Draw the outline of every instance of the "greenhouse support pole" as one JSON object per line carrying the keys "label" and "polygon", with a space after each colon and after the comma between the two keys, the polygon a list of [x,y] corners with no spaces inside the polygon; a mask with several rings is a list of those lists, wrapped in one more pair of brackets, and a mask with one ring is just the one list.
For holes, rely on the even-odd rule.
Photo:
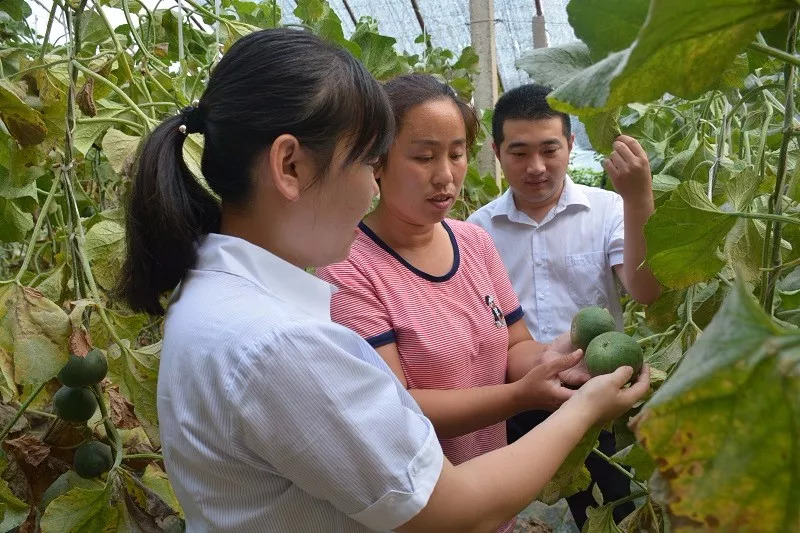
{"label": "greenhouse support pole", "polygon": [[535,0],[535,14],[532,21],[532,28],[534,48],[544,48],[548,47],[548,42],[546,32],[545,19],[541,4],[541,0]]}
{"label": "greenhouse support pole", "polygon": [[[472,45],[479,57],[479,72],[475,79],[474,103],[477,109],[484,110],[493,108],[498,95],[498,78],[495,29],[494,0],[470,0],[470,29]],[[500,186],[500,169],[491,146],[491,142],[487,139],[478,155],[478,168],[482,176],[489,172]]]}

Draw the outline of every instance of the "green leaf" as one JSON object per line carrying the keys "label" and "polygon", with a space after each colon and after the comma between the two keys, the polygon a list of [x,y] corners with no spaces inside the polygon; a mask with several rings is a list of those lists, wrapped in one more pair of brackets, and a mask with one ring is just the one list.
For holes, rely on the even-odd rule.
{"label": "green leaf", "polygon": [[0,5],[0,10],[8,14],[13,20],[21,21],[26,19],[32,15],[32,11],[28,3],[22,0],[4,0]]}
{"label": "green leaf", "polygon": [[590,429],[567,457],[551,480],[542,490],[538,498],[541,502],[552,505],[562,498],[567,497],[587,488],[591,481],[590,475],[584,464],[586,459],[598,442],[598,437],[602,428],[598,426]]}
{"label": "green leaf", "polygon": [[69,470],[60,476],[47,488],[42,496],[42,500],[38,507],[42,510],[46,509],[49,504],[56,498],[74,488],[79,487],[86,489],[102,489],[104,485],[96,480],[91,480],[82,478],[72,470]]}
{"label": "green leaf", "polygon": [[614,508],[613,504],[608,504],[598,508],[594,507],[589,507],[586,509],[587,519],[580,533],[621,533],[614,520],[613,514]]}
{"label": "green leaf", "polygon": [[672,518],[698,530],[734,531],[793,531],[800,522],[800,402],[800,334],[788,332],[777,326],[761,309],[740,280],[706,330],[684,357],[683,362],[644,407],[635,429],[639,441],[657,463],[663,486],[656,491],[658,500],[667,505]]}
{"label": "green leaf", "polygon": [[650,497],[647,497],[643,506],[639,507],[619,524],[620,529],[626,533],[661,533],[663,520],[661,508],[654,504]]}
{"label": "green leaf", "polygon": [[650,354],[645,357],[645,361],[654,368],[666,372],[682,358],[683,354],[683,342],[685,330],[681,330],[679,334],[668,344],[656,352]]}
{"label": "green leaf", "polygon": [[554,108],[567,113],[590,114],[624,105],[631,102],[648,102],[657,99],[667,92],[685,98],[697,96],[718,84],[722,73],[753,38],[760,28],[772,26],[797,5],[793,0],[652,0],[648,16],[636,39],[629,48],[614,53],[579,74],[555,91],[548,99]]}
{"label": "green leaf", "polygon": [[657,300],[648,306],[646,314],[647,324],[656,331],[664,331],[669,328],[672,324],[678,320],[678,308],[683,304],[686,293],[685,290],[664,289]]}
{"label": "green leaf", "polygon": [[361,50],[357,43],[347,40],[344,36],[341,21],[335,12],[325,0],[297,0],[297,7],[293,13],[305,24],[311,27],[316,35],[328,41],[343,47],[349,51],[357,58],[361,58]]}
{"label": "green leaf", "polygon": [[650,3],[649,0],[571,0],[567,6],[568,20],[578,38],[589,46],[592,52],[592,59],[597,60],[605,58],[609,53],[627,48],[635,39],[645,21]]}
{"label": "green leaf", "polygon": [[122,517],[118,503],[112,506],[112,489],[113,483],[107,483],[105,488],[91,489],[76,487],[59,496],[49,504],[41,519],[41,527],[42,533],[58,533],[83,531],[100,532],[113,532],[118,531]]}
{"label": "green leaf", "polygon": [[[116,333],[120,338],[135,342],[139,334],[148,322],[150,318],[145,314],[126,314],[110,309],[105,309],[105,313],[112,325]],[[110,333],[100,318],[99,313],[95,313],[91,315],[90,326],[90,333],[93,345],[97,347],[105,349],[113,342]]]}
{"label": "green leaf", "polygon": [[23,101],[25,94],[23,90],[9,81],[4,79],[0,81],[0,118],[5,124],[9,132],[21,146],[31,146],[41,143],[47,135],[47,128],[41,114]]}
{"label": "green leaf", "polygon": [[70,273],[70,269],[66,263],[61,263],[48,274],[36,287],[44,296],[54,302],[61,302],[67,289]]}
{"label": "green leaf", "polygon": [[620,112],[619,107],[608,111],[580,117],[581,122],[584,124],[590,142],[593,149],[599,153],[607,155],[611,153],[613,149],[613,143],[617,137],[621,134],[618,123]]}
{"label": "green leaf", "polygon": [[654,199],[657,205],[659,204],[659,200],[668,198],[671,192],[680,184],[680,180],[672,176],[664,174],[654,174],[652,184]]}
{"label": "green leaf", "polygon": [[534,82],[556,88],[562,85],[578,73],[592,65],[588,49],[585,44],[578,42],[544,48],[537,48],[524,53],[516,64],[517,68],[526,71]]}
{"label": "green leaf", "polygon": [[732,229],[725,239],[724,246],[724,253],[732,270],[749,282],[755,282],[761,278],[761,260],[764,243],[764,238],[759,232],[756,226],[758,221],[746,219],[737,219]]}
{"label": "green leaf", "polygon": [[92,270],[98,283],[105,289],[110,289],[114,286],[126,252],[125,235],[124,227],[119,223],[108,220],[102,220],[91,227],[86,234],[85,243],[85,251],[92,266]]}
{"label": "green leaf", "polygon": [[616,453],[611,459],[618,464],[629,466],[634,469],[634,477],[640,481],[646,481],[652,474],[655,469],[656,464],[652,457],[637,442]]}
{"label": "green leaf", "polygon": [[647,245],[647,261],[654,274],[662,284],[675,289],[685,288],[695,283],[709,279],[717,273],[726,263],[717,256],[717,251],[736,222],[735,217],[722,212],[708,200],[700,184],[690,180],[678,186],[667,201],[651,216],[644,228]]}
{"label": "green leaf", "polygon": [[16,242],[23,241],[29,231],[33,229],[34,223],[32,215],[23,211],[15,201],[8,199],[4,197],[0,197],[0,242]]}
{"label": "green leaf", "polygon": [[156,400],[156,390],[161,342],[135,350],[120,350],[117,345],[112,345],[108,351],[109,375],[113,383],[118,385],[122,394],[134,405],[135,413],[152,444],[156,449],[161,446],[158,431]]}
{"label": "green leaf", "polygon": [[68,316],[63,310],[36,290],[11,283],[0,287],[0,365],[8,386],[12,391],[16,390],[15,384],[26,384],[41,383],[54,377],[66,363],[68,358],[68,342],[70,331]]}
{"label": "green leaf", "polygon": [[361,50],[361,62],[376,79],[382,80],[389,79],[400,72],[401,67],[397,53],[394,48],[396,41],[394,38],[382,35],[369,31],[363,31],[359,32],[357,28],[351,39],[358,44]]}
{"label": "green leaf", "polygon": [[114,128],[110,128],[103,137],[102,146],[103,152],[106,156],[114,171],[118,174],[126,174],[132,163],[139,145],[140,137],[128,135]]}

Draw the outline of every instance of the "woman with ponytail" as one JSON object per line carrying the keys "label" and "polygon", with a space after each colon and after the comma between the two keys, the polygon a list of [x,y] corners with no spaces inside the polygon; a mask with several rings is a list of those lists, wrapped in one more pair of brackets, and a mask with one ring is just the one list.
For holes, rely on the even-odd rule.
{"label": "woman with ponytail", "polygon": [[[494,530],[530,502],[590,425],[625,412],[647,389],[643,380],[624,390],[630,370],[594,379],[535,431],[514,444],[454,467],[444,456],[432,425],[378,354],[354,332],[330,321],[331,286],[303,271],[344,260],[357,234],[356,228],[378,190],[372,168],[390,144],[395,122],[386,95],[361,64],[346,52],[300,30],[277,29],[254,32],[235,43],[217,65],[199,102],[154,129],[139,153],[127,213],[128,252],[118,290],[133,309],[166,314],[157,399],[163,452],[170,480],[186,515],[187,531],[322,532],[400,531],[470,532]],[[190,132],[203,134],[202,184],[189,171],[182,157],[183,143]]]}

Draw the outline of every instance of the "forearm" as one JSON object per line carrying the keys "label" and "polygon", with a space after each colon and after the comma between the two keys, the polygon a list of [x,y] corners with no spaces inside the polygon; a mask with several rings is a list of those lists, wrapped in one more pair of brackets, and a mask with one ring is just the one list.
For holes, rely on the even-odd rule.
{"label": "forearm", "polygon": [[578,413],[570,403],[561,408],[515,443],[475,458],[455,467],[447,463],[426,508],[407,525],[399,529],[402,533],[428,531],[480,532],[492,531],[517,514],[533,501],[553,476],[561,464],[587,431],[592,422],[584,413]]}
{"label": "forearm", "polygon": [[646,304],[652,303],[659,297],[661,289],[659,284],[649,267],[641,264],[646,260],[647,247],[643,229],[645,224],[654,211],[652,197],[644,201],[634,204],[630,202],[624,202],[624,217],[625,223],[624,236],[623,269],[624,284],[627,291],[635,301]]}
{"label": "forearm", "polygon": [[409,389],[409,393],[413,396],[426,416],[432,421],[437,434],[441,438],[448,438],[463,435],[501,422],[523,410],[517,391],[517,386],[513,384],[500,384],[490,386],[445,390],[421,389]]}

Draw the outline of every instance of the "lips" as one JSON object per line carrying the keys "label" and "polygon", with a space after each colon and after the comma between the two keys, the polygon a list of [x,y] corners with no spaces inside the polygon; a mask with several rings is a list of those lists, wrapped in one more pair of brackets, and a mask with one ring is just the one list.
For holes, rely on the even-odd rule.
{"label": "lips", "polygon": [[439,194],[428,199],[435,202],[446,202],[453,198],[453,196],[448,194]]}

